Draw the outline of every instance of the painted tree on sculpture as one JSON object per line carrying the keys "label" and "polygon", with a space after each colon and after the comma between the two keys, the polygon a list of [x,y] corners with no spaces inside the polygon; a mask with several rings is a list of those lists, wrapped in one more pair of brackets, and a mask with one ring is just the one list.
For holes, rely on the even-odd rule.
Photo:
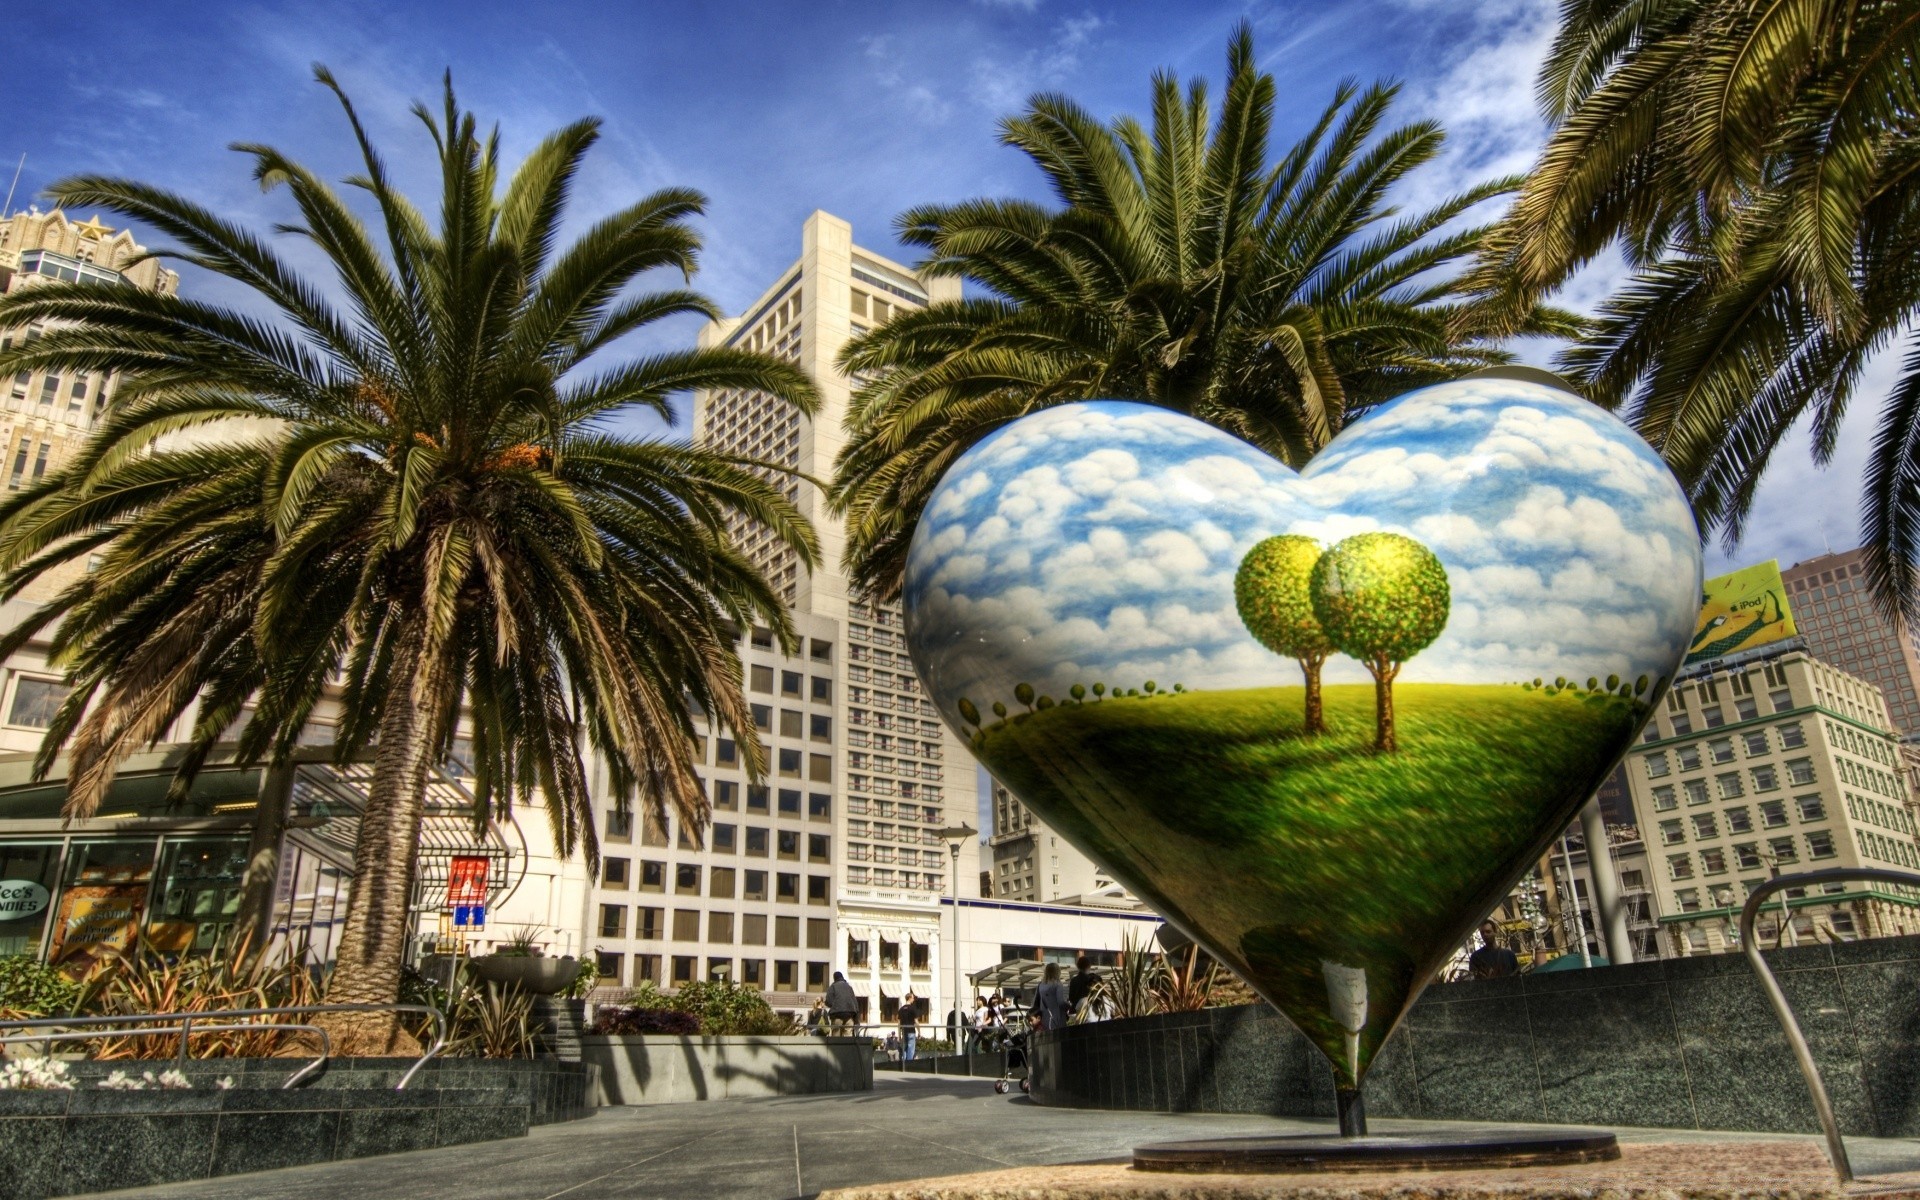
{"label": "painted tree on sculpture", "polygon": [[1313,571],[1323,552],[1315,540],[1297,534],[1270,537],[1255,545],[1239,566],[1235,579],[1235,596],[1238,613],[1249,632],[1267,649],[1298,661],[1305,679],[1305,711],[1303,730],[1308,736],[1325,732],[1321,684],[1321,667],[1334,649],[1315,614],[1310,589]]}
{"label": "painted tree on sculpture", "polygon": [[1314,615],[1334,648],[1364,663],[1376,680],[1376,750],[1389,753],[1397,748],[1391,685],[1405,661],[1432,643],[1444,628],[1450,611],[1450,589],[1444,566],[1428,548],[1413,539],[1384,531],[1350,536],[1322,555],[1312,570],[1310,590]]}

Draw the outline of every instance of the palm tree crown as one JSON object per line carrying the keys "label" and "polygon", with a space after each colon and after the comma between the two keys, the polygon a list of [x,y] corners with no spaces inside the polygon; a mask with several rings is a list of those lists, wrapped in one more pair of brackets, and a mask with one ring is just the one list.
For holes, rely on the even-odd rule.
{"label": "palm tree crown", "polygon": [[[301,278],[263,241],[183,198],[131,181],[81,176],[54,186],[60,203],[104,207],[152,225],[181,244],[177,257],[251,288],[273,310],[268,318],[132,289],[48,283],[0,301],[0,324],[55,323],[42,339],[0,354],[6,372],[44,367],[124,372],[119,404],[74,463],[0,507],[0,563],[10,595],[61,562],[97,554],[98,566],[5,640],[13,646],[45,628],[76,686],[47,736],[42,763],[70,742],[75,761],[69,815],[89,814],[119,758],[192,711],[192,765],[240,719],[242,754],[283,758],[331,682],[344,702],[336,749],[344,760],[373,747],[374,772],[334,994],[349,1000],[392,999],[423,786],[465,719],[478,783],[476,821],[511,796],[546,803],[560,847],[595,853],[585,746],[605,764],[611,797],[705,824],[689,709],[697,703],[721,726],[749,730],[733,631],[762,624],[792,645],[790,622],[770,585],[723,533],[729,514],[751,517],[811,565],[817,542],[760,463],[614,432],[605,419],[638,408],[670,417],[669,395],[699,386],[756,388],[811,411],[815,392],[799,369],[762,355],[724,348],[664,352],[600,368],[595,358],[625,335],[669,315],[714,309],[690,290],[629,292],[629,283],[656,267],[692,273],[700,243],[686,223],[704,201],[688,190],[662,190],[594,223],[566,246],[558,233],[570,186],[598,130],[590,119],[553,133],[501,185],[498,146],[447,91],[442,115],[415,106],[436,147],[441,188],[437,228],[396,189],[343,92],[319,70],[344,107],[365,163],[350,184],[371,197],[380,233],[372,234],[335,189],[272,147],[241,145],[262,185],[286,191],[299,217],[279,230],[317,244],[335,273],[331,296]],[[755,767],[758,739],[739,738]]]}
{"label": "palm tree crown", "polygon": [[[1555,130],[1478,277],[1523,301],[1547,292],[1608,247],[1619,247],[1635,274],[1605,305],[1590,335],[1565,354],[1562,363],[1603,405],[1618,406],[1663,453],[1689,487],[1702,522],[1736,543],[1769,459],[1791,427],[1810,414],[1816,459],[1827,460],[1864,362],[1898,338],[1920,305],[1920,189],[1914,172],[1920,153],[1920,11],[1908,1],[1755,5],[1741,0],[1568,0],[1538,88]],[[1920,617],[1920,358],[1909,358],[1900,384],[1886,400],[1867,481],[1865,522],[1873,577],[1889,607]]]}
{"label": "palm tree crown", "polygon": [[[1507,359],[1475,326],[1474,307],[1444,269],[1478,250],[1483,228],[1454,226],[1464,212],[1514,186],[1496,180],[1406,216],[1388,202],[1388,193],[1438,153],[1445,136],[1432,121],[1382,130],[1395,89],[1340,87],[1310,133],[1274,163],[1268,152],[1276,83],[1255,65],[1251,34],[1243,25],[1230,40],[1225,96],[1215,116],[1204,84],[1155,75],[1151,129],[1126,116],[1104,125],[1065,96],[1041,95],[1001,126],[1003,142],[1029,154],[1053,187],[1060,207],[1004,199],[912,208],[897,220],[903,240],[928,251],[923,272],[968,279],[985,293],[912,312],[847,344],[840,363],[859,380],[831,500],[848,517],[849,567],[859,583],[885,596],[897,591],[917,515],[946,467],[980,438],[1035,408],[1097,396],[1164,404],[1224,428],[1298,466],[1357,413],[1406,389]],[[1515,331],[1570,332],[1570,318],[1534,307]]]}

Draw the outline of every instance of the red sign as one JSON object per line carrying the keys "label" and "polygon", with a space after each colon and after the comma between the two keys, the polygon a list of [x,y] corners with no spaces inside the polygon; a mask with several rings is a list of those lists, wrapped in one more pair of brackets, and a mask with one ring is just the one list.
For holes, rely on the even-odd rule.
{"label": "red sign", "polygon": [[482,905],[487,904],[488,858],[460,856],[450,859],[449,884],[449,906]]}

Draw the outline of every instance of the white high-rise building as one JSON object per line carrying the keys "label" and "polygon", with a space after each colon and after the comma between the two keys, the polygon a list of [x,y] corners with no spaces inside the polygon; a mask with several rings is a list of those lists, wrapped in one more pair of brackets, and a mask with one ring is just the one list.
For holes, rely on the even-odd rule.
{"label": "white high-rise building", "polygon": [[[765,989],[777,1007],[804,1007],[841,970],[866,1002],[869,1019],[888,1017],[906,991],[929,1001],[928,1012],[945,1013],[953,992],[952,907],[943,904],[957,869],[961,894],[975,892],[980,850],[975,838],[944,840],[938,831],[974,822],[978,781],[975,762],[922,693],[905,650],[900,610],[853,594],[841,564],[846,539],[816,487],[788,478],[788,492],[819,530],[824,565],[811,575],[761,531],[735,529],[792,606],[803,644],[785,656],[765,629],[742,632],[749,698],[772,771],[761,785],[748,782],[731,738],[702,738],[703,772],[713,804],[713,830],[702,847],[676,829],[633,828],[615,812],[603,814],[606,864],[595,891],[588,945],[598,954],[604,985],[631,985],[649,977],[665,986],[722,975]],[[801,256],[740,317],[709,324],[700,344],[748,347],[780,355],[807,370],[821,391],[821,409],[812,419],[759,393],[727,390],[696,394],[693,433],[697,443],[762,458],[819,480],[832,476],[851,386],[834,364],[846,339],[960,290],[956,280],[922,279],[910,269],[854,245],[849,223],[817,211],[803,225]]]}

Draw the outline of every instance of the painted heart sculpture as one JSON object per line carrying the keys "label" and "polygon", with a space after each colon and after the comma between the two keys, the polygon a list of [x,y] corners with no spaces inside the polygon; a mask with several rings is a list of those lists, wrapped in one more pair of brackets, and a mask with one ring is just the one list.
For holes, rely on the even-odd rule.
{"label": "painted heart sculpture", "polygon": [[911,545],[905,593],[908,646],[928,691],[980,760],[1044,820],[1254,986],[1329,1055],[1342,1091],[1356,1091],[1373,1056],[1428,980],[1561,831],[1625,751],[1685,655],[1701,593],[1699,535],[1680,487],[1653,450],[1615,417],[1554,386],[1496,372],[1415,391],[1354,422],[1299,474],[1210,425],[1152,406],[1104,400],[1048,408],[998,431],[953,464],[930,501]]}

